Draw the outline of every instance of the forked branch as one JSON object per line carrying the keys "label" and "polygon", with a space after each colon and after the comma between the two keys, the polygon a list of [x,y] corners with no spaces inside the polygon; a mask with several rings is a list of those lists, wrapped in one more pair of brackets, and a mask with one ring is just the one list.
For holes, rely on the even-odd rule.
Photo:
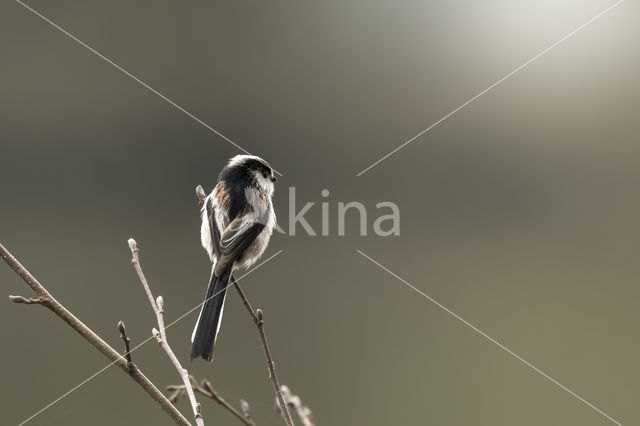
{"label": "forked branch", "polygon": [[163,313],[164,304],[162,296],[158,296],[158,298],[154,300],[151,290],[141,267],[139,259],[139,250],[135,241],[132,237],[128,242],[131,251],[132,257],[131,261],[140,280],[151,305],[156,315],[158,328],[153,328],[152,333],[164,351],[165,351],[181,377],[185,385],[185,389],[192,407],[194,417],[198,426],[204,426],[200,405],[197,401],[190,381],[188,371],[182,367],[179,361],[168,343],[166,333],[164,322]]}
{"label": "forked branch", "polygon": [[14,271],[36,294],[38,298],[27,298],[20,296],[9,296],[10,300],[16,303],[31,304],[39,304],[47,308],[71,327],[107,358],[125,372],[148,393],[177,424],[185,426],[191,425],[174,406],[133,363],[129,364],[127,360],[83,323],[53,297],[39,281],[0,243],[0,256]]}
{"label": "forked branch", "polygon": [[[203,378],[200,385],[193,376],[190,376],[191,385],[194,391],[202,394],[215,401],[227,410],[246,425],[249,426],[256,426],[249,412],[249,405],[243,400],[241,400],[241,406],[243,413],[241,413],[216,392],[210,382]],[[186,389],[186,385],[170,385],[165,388],[170,391],[175,391],[172,395],[176,401]]]}

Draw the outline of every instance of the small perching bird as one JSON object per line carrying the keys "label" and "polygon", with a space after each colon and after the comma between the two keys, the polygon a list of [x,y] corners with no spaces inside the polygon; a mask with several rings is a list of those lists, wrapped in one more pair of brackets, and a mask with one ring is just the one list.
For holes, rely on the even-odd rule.
{"label": "small perching bird", "polygon": [[220,327],[226,293],[230,278],[235,270],[249,267],[258,260],[266,248],[276,222],[272,201],[276,178],[270,165],[260,157],[249,155],[237,155],[230,160],[220,173],[217,184],[211,193],[206,198],[202,208],[201,241],[213,264],[205,301],[202,307],[191,338],[192,344],[191,359],[201,357],[207,361],[212,361],[214,344]]}

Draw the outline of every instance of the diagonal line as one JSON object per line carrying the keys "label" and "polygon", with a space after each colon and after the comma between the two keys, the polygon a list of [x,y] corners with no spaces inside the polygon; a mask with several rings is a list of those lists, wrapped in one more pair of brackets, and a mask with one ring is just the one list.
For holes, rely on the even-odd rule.
{"label": "diagonal line", "polygon": [[626,0],[619,0],[572,31],[559,40],[548,47],[497,81],[484,90],[468,100],[420,132],[416,135],[397,147],[363,170],[359,172],[356,176],[360,176],[392,155],[423,135],[433,128],[453,115],[486,93],[524,68],[554,48],[574,35],[581,30],[601,17],[605,14],[625,1]]}
{"label": "diagonal line", "polygon": [[[113,361],[94,373],[78,384],[70,389],[66,392],[20,423],[18,426],[22,426],[66,397],[82,386],[90,381],[115,364],[118,361]],[[180,316],[175,320],[166,325],[165,329],[167,329],[200,307],[209,300],[215,297],[234,283],[230,283],[226,287],[192,308]],[[277,252],[254,267],[241,276],[235,279],[239,281],[283,252],[282,249]],[[151,336],[130,350],[129,353],[132,353],[139,348],[147,343],[155,337]]]}
{"label": "diagonal line", "polygon": [[560,383],[546,373],[536,367],[528,361],[511,350],[507,347],[484,332],[454,312],[408,282],[360,250],[355,250],[361,255],[402,282],[415,291],[451,315],[455,318],[481,335],[529,367],[576,398],[619,426],[623,425],[570,389]]}
{"label": "diagonal line", "polygon": [[[217,135],[238,149],[246,154],[251,154],[251,153],[217,130],[212,127],[190,112],[140,79],[95,49],[85,43],[37,11],[20,0],[15,1],[78,43],[141,85],[168,103],[172,106]],[[281,176],[282,174],[274,169],[275,172]]]}

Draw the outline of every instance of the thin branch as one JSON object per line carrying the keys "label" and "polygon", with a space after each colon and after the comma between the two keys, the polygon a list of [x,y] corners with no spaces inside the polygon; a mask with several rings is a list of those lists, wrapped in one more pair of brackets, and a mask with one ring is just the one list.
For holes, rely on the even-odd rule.
{"label": "thin branch", "polygon": [[185,389],[188,395],[196,422],[197,426],[204,426],[204,422],[201,413],[200,404],[196,401],[194,393],[190,383],[188,371],[182,367],[179,361],[168,343],[165,328],[163,314],[163,298],[160,296],[154,300],[148,283],[140,265],[137,244],[135,240],[131,238],[128,241],[132,256],[131,261],[146,293],[150,303],[156,315],[159,331],[154,328],[152,332],[154,336],[160,345],[167,354],[177,370],[185,385]]}
{"label": "thin branch", "polygon": [[170,395],[168,399],[173,403],[177,403],[180,398],[183,397],[187,397],[186,392],[184,389],[184,385],[181,385],[181,388],[176,390]]}
{"label": "thin branch", "polygon": [[[246,425],[249,426],[255,426],[255,422],[252,420],[247,407],[246,411],[243,404],[241,403],[243,409],[244,415],[236,409],[215,391],[210,382],[205,379],[202,380],[201,385],[199,385],[194,377],[190,375],[191,386],[195,392],[198,392],[215,401],[226,409]],[[165,388],[170,391],[175,391],[173,395],[180,392],[185,392],[186,386],[184,385],[170,385]],[[243,399],[244,404],[248,405]]]}
{"label": "thin branch", "polygon": [[125,353],[124,355],[127,360],[128,364],[129,370],[131,370],[133,366],[133,364],[130,351],[130,340],[126,333],[126,329],[124,323],[120,320],[117,325],[118,328],[120,332],[120,336],[123,341],[125,345]]}
{"label": "thin branch", "polygon": [[[291,391],[286,385],[282,385],[281,388],[283,396],[288,406],[294,408],[303,425],[306,426],[315,426],[312,417],[312,412],[307,406],[303,406],[300,396],[293,395]],[[276,407],[281,414],[280,405],[276,399]]]}
{"label": "thin branch", "polygon": [[[201,386],[197,386],[197,383],[193,377],[191,377],[192,381],[196,385],[199,392],[204,394],[217,402],[224,407],[239,419],[243,421],[247,426],[256,426],[250,415],[248,408],[245,411],[243,406],[244,415],[241,414],[222,397],[217,393],[209,381],[205,379],[202,379]],[[243,400],[247,406],[249,405]]]}
{"label": "thin branch", "polygon": [[[243,304],[249,313],[258,330],[267,362],[269,375],[278,401],[283,408],[283,417],[287,426],[294,426],[287,404],[285,403],[275,370],[273,359],[269,347],[264,327],[263,314],[261,310],[254,311],[247,298],[233,275],[230,278],[230,279],[239,295]],[[201,185],[196,186],[196,194],[198,198],[199,206],[203,207],[206,195]]]}
{"label": "thin branch", "polygon": [[280,385],[275,371],[275,367],[264,328],[263,310],[257,309],[255,312],[246,296],[233,275],[231,278],[233,284],[241,299],[243,304],[252,318],[257,328],[262,343],[263,349],[267,363],[269,374],[274,390],[276,397],[279,402],[281,407],[284,407],[282,414],[283,418],[288,426],[294,426],[294,424],[284,399]]}
{"label": "thin branch", "polygon": [[9,295],[9,298],[11,302],[22,304],[39,304],[44,305],[44,303],[45,299],[41,297],[35,298],[26,298],[22,296],[19,296]]}
{"label": "thin branch", "polygon": [[2,258],[14,271],[39,297],[35,299],[29,299],[19,296],[13,296],[9,299],[17,303],[38,303],[46,307],[71,327],[107,358],[123,370],[150,395],[177,424],[185,426],[191,425],[174,406],[136,366],[130,371],[127,360],[83,323],[54,298],[38,280],[0,243],[0,254]]}

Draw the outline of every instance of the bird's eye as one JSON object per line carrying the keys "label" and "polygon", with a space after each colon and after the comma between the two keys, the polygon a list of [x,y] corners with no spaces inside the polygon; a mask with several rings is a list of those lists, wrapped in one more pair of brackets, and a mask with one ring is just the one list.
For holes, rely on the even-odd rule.
{"label": "bird's eye", "polygon": [[264,178],[267,178],[267,174],[268,173],[264,172],[262,174]]}

